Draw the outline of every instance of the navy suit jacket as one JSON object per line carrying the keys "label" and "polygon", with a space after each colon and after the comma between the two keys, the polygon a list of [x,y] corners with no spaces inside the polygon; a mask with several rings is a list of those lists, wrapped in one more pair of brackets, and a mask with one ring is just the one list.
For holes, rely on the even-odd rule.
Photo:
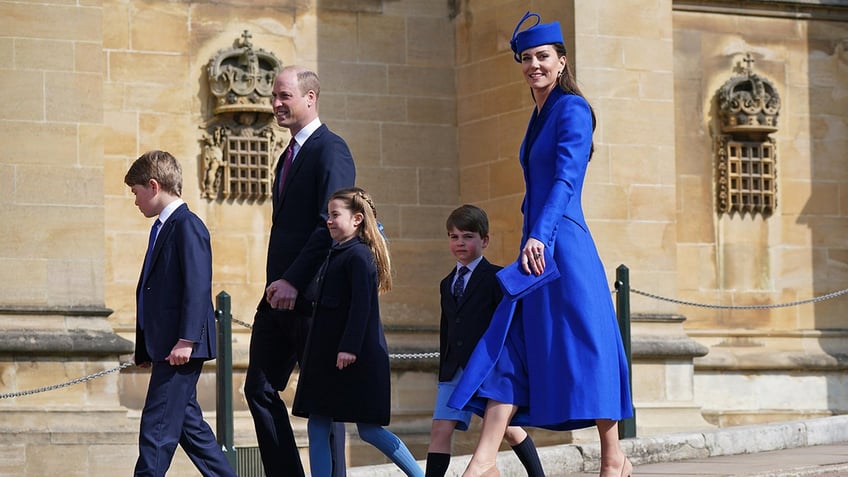
{"label": "navy suit jacket", "polygon": [[211,289],[212,273],[212,258],[209,232],[201,220],[182,203],[162,225],[152,253],[147,273],[143,268],[135,295],[143,294],[144,305],[143,330],[137,319],[135,359],[136,363],[165,360],[179,339],[194,341],[192,358],[209,359],[215,358],[216,352],[215,320]]}
{"label": "navy suit jacket", "polygon": [[472,273],[459,300],[455,299],[452,294],[452,286],[457,267],[440,282],[441,310],[440,339],[440,360],[439,381],[448,381],[452,379],[459,367],[464,367],[476,345],[489,325],[494,311],[501,300],[503,293],[495,274],[503,267],[492,264],[483,258]]}
{"label": "navy suit jacket", "polygon": [[[355,182],[355,169],[351,153],[345,141],[322,124],[301,147],[286,178],[282,195],[278,195],[280,174],[276,176],[273,192],[273,212],[266,267],[266,286],[282,277],[299,290],[299,296],[303,293],[325,258],[332,243],[326,224],[328,199],[337,190],[353,186]],[[268,308],[264,295],[259,304],[259,308]]]}

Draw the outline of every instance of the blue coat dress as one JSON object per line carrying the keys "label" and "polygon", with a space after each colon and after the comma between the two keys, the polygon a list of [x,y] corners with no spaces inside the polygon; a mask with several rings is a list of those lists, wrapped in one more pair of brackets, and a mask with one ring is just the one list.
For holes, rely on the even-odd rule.
{"label": "blue coat dress", "polygon": [[588,103],[580,96],[565,93],[555,87],[540,112],[534,111],[519,154],[525,181],[522,249],[529,236],[540,240],[553,255],[561,275],[559,279],[533,292],[515,304],[502,302],[482,340],[475,349],[458,386],[449,403],[452,407],[470,409],[482,416],[487,398],[517,405],[518,411],[511,424],[559,430],[569,430],[592,426],[596,419],[620,420],[632,416],[628,369],[605,271],[583,215],[581,195],[592,139],[592,118]]}

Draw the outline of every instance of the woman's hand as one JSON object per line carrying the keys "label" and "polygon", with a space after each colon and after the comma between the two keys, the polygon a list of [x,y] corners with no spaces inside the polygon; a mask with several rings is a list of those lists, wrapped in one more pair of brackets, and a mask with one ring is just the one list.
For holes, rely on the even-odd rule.
{"label": "woman's hand", "polygon": [[530,237],[526,242],[521,255],[521,261],[524,272],[531,273],[538,277],[545,269],[544,252],[545,245],[537,239]]}

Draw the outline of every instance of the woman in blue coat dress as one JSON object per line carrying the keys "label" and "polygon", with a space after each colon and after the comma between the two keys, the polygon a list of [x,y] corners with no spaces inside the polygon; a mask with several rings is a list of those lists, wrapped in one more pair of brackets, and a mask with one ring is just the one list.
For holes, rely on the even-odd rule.
{"label": "woman in blue coat dress", "polygon": [[[525,272],[540,275],[547,266],[556,266],[561,276],[512,303],[502,303],[469,362],[449,405],[469,409],[485,416],[480,441],[463,476],[498,475],[495,458],[507,424],[569,430],[597,425],[601,447],[601,477],[629,476],[633,468],[619,445],[617,421],[632,416],[628,369],[605,272],[582,212],[581,197],[584,179],[593,148],[594,113],[579,90],[568,65],[559,22],[540,24],[538,14],[527,13],[516,27],[511,46],[536,104],[519,154],[525,182],[523,236],[518,262]],[[535,16],[537,24],[519,32],[524,21]]]}

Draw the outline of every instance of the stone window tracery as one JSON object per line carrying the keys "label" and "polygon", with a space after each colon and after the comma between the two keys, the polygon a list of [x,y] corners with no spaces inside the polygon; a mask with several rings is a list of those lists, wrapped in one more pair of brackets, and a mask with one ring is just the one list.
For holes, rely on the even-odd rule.
{"label": "stone window tracery", "polygon": [[274,81],[282,63],[271,53],[253,47],[250,34],[246,29],[233,48],[221,50],[208,62],[207,71],[214,116],[202,139],[203,153],[202,195],[208,199],[262,200],[271,196],[273,180],[273,169],[278,151],[282,149],[285,139],[280,137],[273,126],[274,118],[271,97]]}
{"label": "stone window tracery", "polygon": [[717,211],[721,213],[760,214],[770,216],[777,206],[776,159],[776,141],[769,135],[777,130],[777,123],[780,107],[780,98],[771,81],[753,73],[754,60],[749,53],[743,61],[747,65],[741,75],[734,76],[723,85],[717,93],[718,98],[720,134],[716,138],[717,159],[716,164],[716,189]]}

